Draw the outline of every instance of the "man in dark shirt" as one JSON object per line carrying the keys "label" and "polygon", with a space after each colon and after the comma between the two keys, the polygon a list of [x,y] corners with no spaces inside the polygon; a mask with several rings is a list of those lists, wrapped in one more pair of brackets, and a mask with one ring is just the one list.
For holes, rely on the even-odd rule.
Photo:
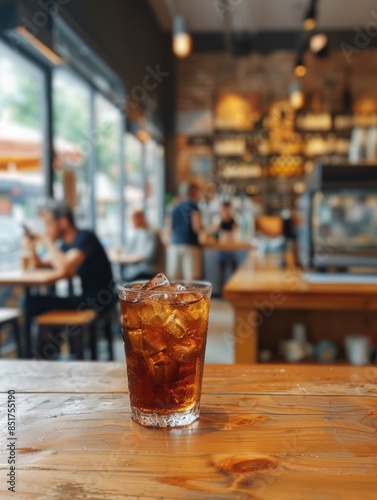
{"label": "man in dark shirt", "polygon": [[200,196],[200,191],[196,184],[191,183],[185,186],[185,199],[176,205],[173,210],[171,216],[171,239],[168,251],[167,268],[168,277],[172,280],[179,278],[187,280],[198,279],[201,275],[201,255],[198,237],[201,227],[201,217],[197,203]]}
{"label": "man in dark shirt", "polygon": [[[92,309],[99,313],[107,311],[113,307],[117,300],[110,262],[100,242],[93,232],[86,230],[81,230],[76,227],[72,211],[65,203],[49,200],[40,210],[39,214],[45,226],[46,230],[43,235],[26,236],[26,244],[33,253],[35,267],[41,268],[46,267],[58,269],[67,278],[77,276],[81,277],[81,285],[82,291],[80,295],[71,295],[67,297],[58,297],[51,295],[31,295],[26,299],[25,310],[30,318],[51,310],[61,310],[74,309],[79,310]],[[39,338],[38,343],[38,354],[44,357],[51,357],[44,354],[46,343],[51,343],[51,332],[48,332],[49,338]],[[42,259],[36,254],[35,247],[42,244],[46,251],[46,257]],[[57,356],[58,350],[53,357]]]}

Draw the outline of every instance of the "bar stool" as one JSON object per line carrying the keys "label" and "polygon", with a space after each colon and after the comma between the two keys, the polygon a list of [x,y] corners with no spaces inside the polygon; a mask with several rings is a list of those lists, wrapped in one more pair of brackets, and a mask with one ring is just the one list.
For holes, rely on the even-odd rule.
{"label": "bar stool", "polygon": [[[21,315],[20,310],[13,308],[0,308],[0,327],[8,324],[13,327],[13,331],[17,346],[18,356],[20,357],[22,352],[21,345],[20,332],[19,325],[18,321]],[[0,347],[0,355],[1,353],[1,345]]]}
{"label": "bar stool", "polygon": [[97,317],[96,311],[88,310],[79,311],[75,310],[57,310],[44,313],[36,317],[35,321],[38,326],[38,335],[41,335],[44,329],[50,328],[54,329],[73,328],[79,328],[79,332],[74,335],[68,335],[71,350],[71,354],[75,355],[80,360],[84,359],[84,334],[87,333],[92,338],[95,328],[95,321]]}

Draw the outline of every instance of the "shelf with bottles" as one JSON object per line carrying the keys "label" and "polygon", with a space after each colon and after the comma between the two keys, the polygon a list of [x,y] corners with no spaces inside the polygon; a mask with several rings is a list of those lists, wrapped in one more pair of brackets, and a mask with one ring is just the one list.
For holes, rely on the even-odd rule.
{"label": "shelf with bottles", "polygon": [[[318,114],[313,113],[304,115],[298,115],[295,129],[296,133],[292,145],[296,155],[300,155],[306,158],[316,158],[327,155],[335,155],[346,158],[355,142],[354,151],[355,162],[366,158],[371,159],[377,157],[377,115],[366,116],[358,115],[344,115]],[[242,159],[264,162],[275,156],[283,156],[275,144],[271,144],[268,138],[268,132],[264,129],[255,129],[248,131],[222,131],[219,136],[215,137],[214,148],[214,156],[216,160],[240,161]],[[308,116],[320,118],[319,123],[308,121],[304,127],[300,120]],[[326,117],[327,122],[320,125],[321,117]],[[289,142],[284,141],[283,147],[289,147]]]}
{"label": "shelf with bottles", "polygon": [[213,128],[213,133],[215,136],[232,135],[249,135],[257,131],[258,129],[259,128],[241,129],[231,128],[223,129],[219,128],[215,128],[214,130]]}
{"label": "shelf with bottles", "polygon": [[349,133],[356,127],[363,127],[367,128],[377,126],[377,114],[372,112],[358,113],[340,113],[318,112],[299,112],[296,116],[295,126],[296,130],[303,133],[310,132],[318,132],[329,133],[333,132],[338,133]]}
{"label": "shelf with bottles", "polygon": [[301,112],[296,115],[295,127],[298,132],[303,133],[311,132],[316,133],[350,133],[355,124],[358,120],[354,114],[346,113],[313,112]]}

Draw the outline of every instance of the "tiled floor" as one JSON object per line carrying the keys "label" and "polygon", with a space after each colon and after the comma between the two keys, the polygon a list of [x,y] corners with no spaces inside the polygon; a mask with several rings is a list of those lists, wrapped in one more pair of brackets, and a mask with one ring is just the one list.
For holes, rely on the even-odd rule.
{"label": "tiled floor", "polygon": [[[211,304],[206,353],[206,363],[233,363],[233,349],[232,336],[234,317],[232,306],[222,299],[212,299]],[[124,360],[124,352],[123,341],[120,335],[116,335],[114,339],[114,348],[115,360]],[[105,341],[99,341],[99,359],[107,359],[107,347]]]}

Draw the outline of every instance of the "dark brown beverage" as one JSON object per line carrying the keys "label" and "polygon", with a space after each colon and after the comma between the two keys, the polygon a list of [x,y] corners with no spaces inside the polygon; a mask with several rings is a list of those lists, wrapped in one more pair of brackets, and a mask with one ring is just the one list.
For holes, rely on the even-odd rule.
{"label": "dark brown beverage", "polygon": [[122,287],[119,293],[122,315],[122,323],[125,346],[129,389],[132,418],[140,424],[167,427],[188,424],[198,417],[208,321],[211,288],[209,284],[198,283],[185,286],[176,283],[170,284],[164,276],[159,275],[154,279],[156,284],[136,285],[132,288]]}

